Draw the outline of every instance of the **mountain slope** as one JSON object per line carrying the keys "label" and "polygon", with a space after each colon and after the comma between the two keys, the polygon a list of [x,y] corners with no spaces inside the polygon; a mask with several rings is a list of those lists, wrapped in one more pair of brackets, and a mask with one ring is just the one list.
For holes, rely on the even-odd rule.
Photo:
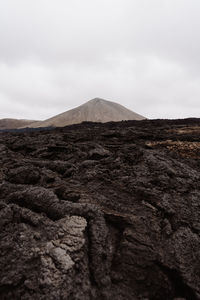
{"label": "mountain slope", "polygon": [[8,118],[4,118],[6,119],[0,119],[0,130],[9,129],[16,129],[22,127],[28,126],[28,125],[33,123],[33,121],[35,125],[38,122],[33,120],[16,119]]}
{"label": "mountain slope", "polygon": [[77,124],[85,121],[102,122],[102,123],[111,121],[134,120],[141,120],[146,118],[132,111],[117,103],[105,100],[99,98],[95,98],[78,107],[65,112],[55,116],[42,122],[34,123],[27,127],[45,127],[52,126],[61,127],[72,124]]}

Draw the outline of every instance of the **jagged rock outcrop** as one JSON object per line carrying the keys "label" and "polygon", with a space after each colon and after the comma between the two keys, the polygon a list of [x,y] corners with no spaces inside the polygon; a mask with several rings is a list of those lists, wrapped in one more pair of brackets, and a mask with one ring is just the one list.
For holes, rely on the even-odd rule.
{"label": "jagged rock outcrop", "polygon": [[189,120],[124,122],[103,124],[87,123],[47,131],[24,133],[3,133],[0,137],[0,265],[0,299],[107,299],[132,300],[147,299],[151,300],[200,299],[200,181],[200,119]]}

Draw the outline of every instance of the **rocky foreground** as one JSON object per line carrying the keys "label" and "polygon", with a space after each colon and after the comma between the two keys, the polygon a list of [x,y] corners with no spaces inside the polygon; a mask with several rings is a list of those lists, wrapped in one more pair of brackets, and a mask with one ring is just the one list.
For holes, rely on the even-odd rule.
{"label": "rocky foreground", "polygon": [[105,124],[87,123],[46,131],[21,133],[0,133],[0,139],[0,299],[56,299],[83,300],[92,299],[137,300],[200,299],[200,119],[167,121],[131,121]]}

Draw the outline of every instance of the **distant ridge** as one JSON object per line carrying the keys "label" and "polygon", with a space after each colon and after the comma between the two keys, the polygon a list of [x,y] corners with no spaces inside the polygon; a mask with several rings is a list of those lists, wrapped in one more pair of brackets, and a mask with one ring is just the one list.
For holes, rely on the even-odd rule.
{"label": "distant ridge", "polygon": [[117,103],[109,101],[100,98],[96,98],[89,101],[84,104],[48,119],[47,120],[30,124],[28,127],[46,127],[50,126],[61,127],[73,124],[77,124],[85,121],[100,122],[104,123],[111,121],[134,120],[142,120],[146,118],[132,111]]}
{"label": "distant ridge", "polygon": [[33,120],[16,119],[8,118],[3,118],[5,119],[0,119],[0,130],[12,129],[16,129],[22,127],[28,126],[28,125],[33,123],[34,121],[34,124],[37,124],[37,121]]}

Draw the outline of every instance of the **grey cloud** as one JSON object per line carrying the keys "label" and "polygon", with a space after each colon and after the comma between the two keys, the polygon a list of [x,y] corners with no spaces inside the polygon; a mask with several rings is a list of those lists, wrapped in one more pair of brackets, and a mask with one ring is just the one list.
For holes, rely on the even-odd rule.
{"label": "grey cloud", "polygon": [[42,0],[38,1],[28,0],[1,0],[0,5],[0,117],[10,117],[44,119],[71,108],[97,96],[118,102],[139,113],[151,118],[173,118],[194,116],[199,117],[200,113],[199,99],[200,95],[200,42],[199,33],[200,21],[199,17],[200,5],[199,0],[114,0],[73,0],[68,1],[60,0]]}

